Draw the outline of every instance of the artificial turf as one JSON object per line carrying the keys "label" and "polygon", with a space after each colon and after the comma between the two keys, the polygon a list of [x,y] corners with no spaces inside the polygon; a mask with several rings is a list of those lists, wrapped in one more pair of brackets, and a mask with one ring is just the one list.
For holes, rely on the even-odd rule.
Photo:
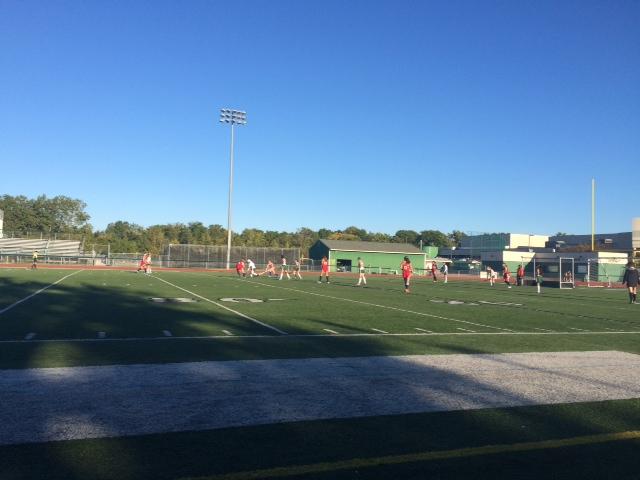
{"label": "artificial turf", "polygon": [[[403,295],[401,280],[393,276],[370,277],[367,288],[354,288],[354,277],[334,276],[330,285],[316,283],[314,275],[299,281],[278,281],[270,278],[242,279],[222,273],[156,272],[152,277],[125,271],[81,271],[59,281],[74,270],[5,270],[0,270],[0,369],[223,360],[384,355],[612,350],[640,353],[640,306],[628,304],[624,289],[544,289],[540,296],[533,287],[510,288],[469,281],[451,281],[446,285],[416,278],[410,295]],[[568,438],[583,435],[640,430],[640,399],[587,403],[303,422],[205,431],[4,446],[0,447],[0,479],[156,478],[161,479],[210,478],[232,472],[250,472],[264,469],[468,447]],[[639,443],[638,439],[468,457],[306,473],[287,478],[326,479],[355,478],[637,478]],[[193,303],[154,303],[150,298],[193,298]],[[241,299],[259,299],[255,304]]]}

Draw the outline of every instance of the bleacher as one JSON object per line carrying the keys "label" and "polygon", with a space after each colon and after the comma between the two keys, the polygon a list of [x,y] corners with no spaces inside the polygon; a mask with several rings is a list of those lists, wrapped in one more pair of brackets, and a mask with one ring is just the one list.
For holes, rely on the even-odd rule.
{"label": "bleacher", "polygon": [[68,256],[79,256],[81,253],[81,242],[76,240],[31,239],[11,238],[0,238],[0,255],[30,255],[37,250],[41,256],[53,256],[57,257]]}

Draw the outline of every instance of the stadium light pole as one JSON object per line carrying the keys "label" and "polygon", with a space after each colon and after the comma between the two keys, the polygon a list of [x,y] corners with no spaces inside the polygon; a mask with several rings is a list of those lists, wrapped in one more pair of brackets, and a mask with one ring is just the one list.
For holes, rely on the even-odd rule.
{"label": "stadium light pole", "polygon": [[233,182],[234,150],[234,125],[246,125],[246,112],[230,109],[221,109],[220,114],[220,123],[225,123],[230,124],[231,128],[230,162],[229,184],[228,203],[227,254],[226,261],[226,269],[230,270],[230,252],[232,237],[232,204]]}

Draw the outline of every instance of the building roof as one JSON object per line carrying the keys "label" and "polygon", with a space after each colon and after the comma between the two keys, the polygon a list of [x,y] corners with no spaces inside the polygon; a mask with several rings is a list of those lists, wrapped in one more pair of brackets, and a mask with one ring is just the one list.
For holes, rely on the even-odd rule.
{"label": "building roof", "polygon": [[366,252],[402,253],[403,254],[423,254],[425,253],[415,246],[410,244],[398,243],[371,242],[363,241],[335,240],[330,240],[322,239],[317,241],[322,243],[331,250]]}

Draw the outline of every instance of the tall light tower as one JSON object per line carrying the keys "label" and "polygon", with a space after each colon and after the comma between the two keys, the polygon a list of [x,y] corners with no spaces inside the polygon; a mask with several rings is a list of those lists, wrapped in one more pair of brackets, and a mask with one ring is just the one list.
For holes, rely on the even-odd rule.
{"label": "tall light tower", "polygon": [[226,269],[230,270],[230,254],[232,235],[232,203],[233,181],[234,149],[234,125],[244,125],[247,123],[246,118],[246,112],[230,109],[221,109],[220,118],[220,123],[226,123],[231,125],[230,165],[229,184],[228,207],[228,225],[227,232],[228,232],[227,247]]}

